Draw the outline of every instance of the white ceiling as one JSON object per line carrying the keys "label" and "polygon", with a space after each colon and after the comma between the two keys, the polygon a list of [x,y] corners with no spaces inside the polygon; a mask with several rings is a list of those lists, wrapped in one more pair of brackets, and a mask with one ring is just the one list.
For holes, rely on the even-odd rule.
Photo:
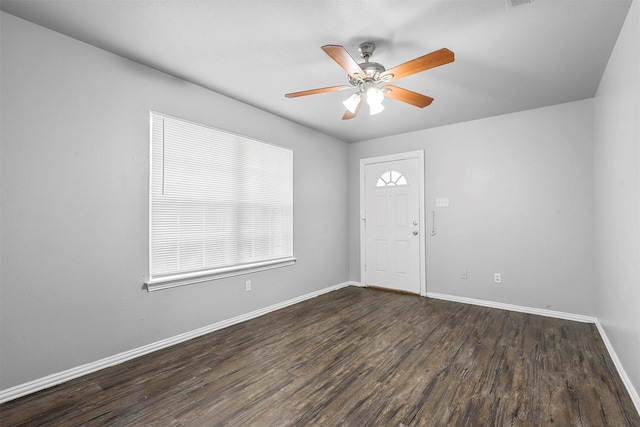
{"label": "white ceiling", "polygon": [[[119,0],[1,0],[0,8],[6,12],[176,76],[348,142],[363,140],[593,97],[632,0],[538,0],[509,8],[504,0],[428,0],[412,1],[390,0]],[[285,93],[328,86],[346,84],[346,73],[319,48],[326,44],[343,45],[359,63],[357,47],[363,41],[375,41],[378,48],[371,59],[389,68],[445,46],[455,53],[455,62],[398,80],[395,85],[433,97],[435,101],[428,107],[420,109],[392,99],[385,99],[386,109],[379,115],[369,116],[365,107],[353,121],[340,120],[345,109],[340,102],[351,94],[347,90],[286,100]]]}

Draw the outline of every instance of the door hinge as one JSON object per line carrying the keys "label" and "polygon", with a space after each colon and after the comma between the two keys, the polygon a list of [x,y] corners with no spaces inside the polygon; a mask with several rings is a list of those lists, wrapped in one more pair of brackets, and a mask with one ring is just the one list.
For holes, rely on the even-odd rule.
{"label": "door hinge", "polygon": [[363,222],[363,226],[366,227],[366,218],[361,218],[361,219]]}

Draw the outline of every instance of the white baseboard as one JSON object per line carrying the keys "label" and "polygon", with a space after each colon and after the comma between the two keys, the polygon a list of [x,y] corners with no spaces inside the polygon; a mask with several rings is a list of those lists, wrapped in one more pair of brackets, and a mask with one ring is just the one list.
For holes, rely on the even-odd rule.
{"label": "white baseboard", "polygon": [[362,287],[366,287],[366,285],[364,283],[352,281],[346,282],[351,286]]}
{"label": "white baseboard", "polygon": [[543,309],[529,307],[489,301],[451,295],[428,292],[426,296],[431,298],[463,303],[518,312],[538,315],[586,323],[596,323],[597,319],[594,317]]}
{"label": "white baseboard", "polygon": [[0,404],[65,382],[133,359],[176,344],[246,321],[289,306],[353,284],[353,282],[343,282],[343,283],[326,288],[269,306],[225,320],[185,333],[159,341],[87,364],[76,367],[0,391]]}
{"label": "white baseboard", "polygon": [[607,336],[605,331],[599,320],[596,320],[595,324],[609,353],[620,376],[639,414],[640,414],[640,397],[623,367],[610,341]]}

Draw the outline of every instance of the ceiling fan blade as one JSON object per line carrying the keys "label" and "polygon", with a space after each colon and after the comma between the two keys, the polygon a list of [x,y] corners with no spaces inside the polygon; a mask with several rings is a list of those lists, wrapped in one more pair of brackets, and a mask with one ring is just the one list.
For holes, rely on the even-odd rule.
{"label": "ceiling fan blade", "polygon": [[339,86],[336,86],[321,88],[291,93],[285,94],[285,97],[289,98],[293,98],[297,97],[302,96],[317,94],[342,90],[352,88],[352,86],[343,85]]}
{"label": "ceiling fan blade", "polygon": [[346,110],[342,118],[342,120],[349,120],[355,118],[364,102],[364,97],[361,97],[361,98],[355,109],[354,113],[350,112],[352,111]]}
{"label": "ceiling fan blade", "polygon": [[357,74],[361,78],[366,77],[366,74],[357,63],[342,46],[338,45],[326,45],[321,47],[323,51],[329,55],[333,60],[354,79],[358,79]]}
{"label": "ceiling fan blade", "polygon": [[454,53],[446,48],[442,48],[442,49],[435,51],[394,67],[382,73],[380,78],[388,82],[397,80],[401,78],[433,68],[449,63],[454,61]]}
{"label": "ceiling fan blade", "polygon": [[424,95],[405,89],[395,86],[387,85],[384,89],[384,95],[391,98],[413,105],[420,108],[423,108],[431,104],[433,100],[433,98]]}

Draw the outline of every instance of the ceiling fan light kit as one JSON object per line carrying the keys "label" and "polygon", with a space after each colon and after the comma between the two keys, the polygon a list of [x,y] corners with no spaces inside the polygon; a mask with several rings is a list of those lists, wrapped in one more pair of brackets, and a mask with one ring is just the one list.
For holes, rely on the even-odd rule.
{"label": "ceiling fan light kit", "polygon": [[326,45],[321,47],[348,75],[348,81],[351,86],[342,85],[285,94],[285,97],[289,98],[349,89],[356,89],[355,93],[345,100],[343,104],[347,110],[343,116],[343,120],[348,120],[356,117],[365,99],[370,109],[370,115],[378,114],[384,110],[383,101],[385,96],[422,108],[432,103],[433,98],[406,89],[386,84],[392,81],[455,61],[453,52],[445,48],[427,54],[387,70],[381,64],[369,61],[375,49],[375,44],[371,42],[361,43],[358,50],[364,62],[358,64],[341,45]]}

